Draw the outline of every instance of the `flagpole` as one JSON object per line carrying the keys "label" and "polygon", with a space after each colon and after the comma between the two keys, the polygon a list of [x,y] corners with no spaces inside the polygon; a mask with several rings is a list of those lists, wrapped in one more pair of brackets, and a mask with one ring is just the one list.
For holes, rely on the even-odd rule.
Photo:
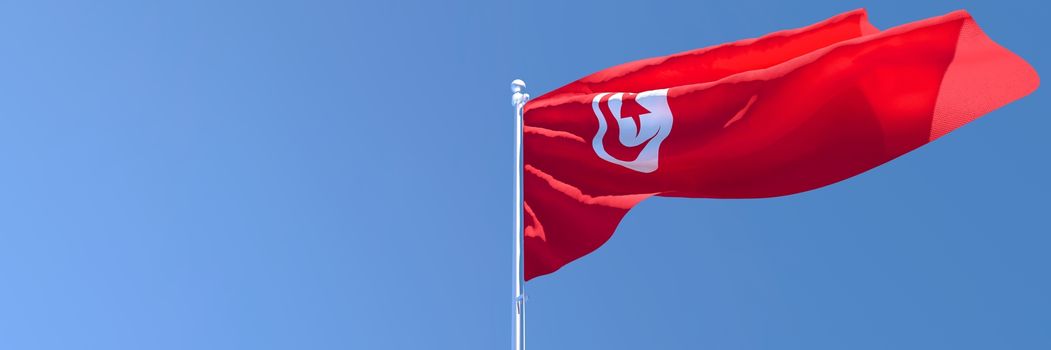
{"label": "flagpole", "polygon": [[514,350],[525,350],[525,298],[522,262],[523,247],[522,218],[523,213],[522,188],[522,143],[523,109],[529,98],[528,94],[523,92],[525,85],[524,81],[516,79],[511,82],[512,98],[512,103],[515,108],[515,163],[514,226],[514,236],[513,289],[514,341]]}

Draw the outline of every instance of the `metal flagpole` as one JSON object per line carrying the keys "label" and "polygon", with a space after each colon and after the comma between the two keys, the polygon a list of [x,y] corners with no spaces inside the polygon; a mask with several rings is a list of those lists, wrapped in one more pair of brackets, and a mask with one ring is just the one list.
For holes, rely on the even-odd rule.
{"label": "metal flagpole", "polygon": [[514,237],[513,288],[514,340],[514,350],[525,350],[525,298],[522,263],[523,245],[523,232],[522,217],[523,213],[522,188],[522,142],[523,108],[529,98],[528,94],[523,92],[525,85],[524,81],[516,79],[511,82],[512,98],[512,103],[515,108],[515,163],[514,226]]}

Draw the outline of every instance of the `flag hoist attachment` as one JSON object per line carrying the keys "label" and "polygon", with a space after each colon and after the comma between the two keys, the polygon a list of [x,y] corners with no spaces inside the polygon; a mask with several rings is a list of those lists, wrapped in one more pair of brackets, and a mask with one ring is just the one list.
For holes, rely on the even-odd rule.
{"label": "flag hoist attachment", "polygon": [[530,96],[523,92],[525,85],[524,81],[516,79],[511,82],[512,98],[512,103],[515,109],[515,153],[514,218],[513,285],[514,350],[525,350],[525,299],[522,261],[523,263],[523,226],[522,219],[523,211],[522,188],[522,173],[523,169],[522,156],[523,109]]}

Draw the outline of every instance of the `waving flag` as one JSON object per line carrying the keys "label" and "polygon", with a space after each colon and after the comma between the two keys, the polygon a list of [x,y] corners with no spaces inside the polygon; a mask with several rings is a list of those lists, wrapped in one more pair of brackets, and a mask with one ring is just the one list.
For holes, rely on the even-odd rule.
{"label": "waving flag", "polygon": [[1040,84],[1036,72],[1022,59],[990,40],[966,12],[960,11],[882,31],[868,24],[864,10],[849,12],[808,27],[774,33],[764,37],[637,61],[602,70],[526,103],[523,130],[524,161],[525,279],[550,273],[591,252],[608,240],[626,211],[650,196],[713,198],[755,198],[788,195],[829,185],[873,168],[925,144],[989,112],[1032,92]]}

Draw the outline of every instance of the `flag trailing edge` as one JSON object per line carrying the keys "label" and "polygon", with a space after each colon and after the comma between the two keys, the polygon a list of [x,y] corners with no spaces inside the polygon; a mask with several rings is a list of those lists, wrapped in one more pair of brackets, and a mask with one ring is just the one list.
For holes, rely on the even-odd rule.
{"label": "flag trailing edge", "polygon": [[862,173],[938,138],[975,119],[1034,91],[1040,83],[1036,72],[1024,60],[990,40],[966,11],[959,11],[881,31],[869,24],[865,10],[854,10],[807,27],[773,33],[766,36],[623,64],[594,73],[526,103],[523,128],[524,244],[525,280],[553,272],[598,248],[608,240],[626,211],[649,196],[709,198],[757,198],[787,195],[822,187]]}

